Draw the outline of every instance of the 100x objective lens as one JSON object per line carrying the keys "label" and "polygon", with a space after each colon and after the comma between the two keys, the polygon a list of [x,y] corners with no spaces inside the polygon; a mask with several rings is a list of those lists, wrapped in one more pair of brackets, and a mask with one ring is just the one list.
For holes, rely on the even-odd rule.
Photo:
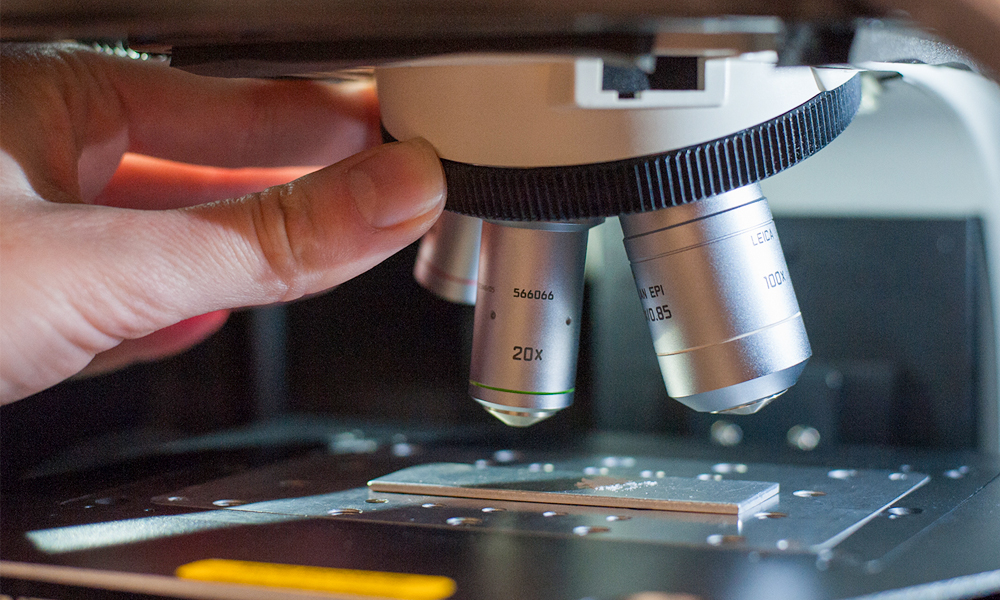
{"label": "100x objective lens", "polygon": [[686,205],[621,217],[625,246],[669,396],[700,412],[754,413],[794,384],[812,354],[771,213],[758,185],[751,185]]}

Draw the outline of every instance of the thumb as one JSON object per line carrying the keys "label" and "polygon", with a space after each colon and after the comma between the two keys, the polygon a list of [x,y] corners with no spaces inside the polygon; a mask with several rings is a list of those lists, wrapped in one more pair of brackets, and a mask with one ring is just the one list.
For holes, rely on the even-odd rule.
{"label": "thumb", "polygon": [[[97,278],[109,283],[114,303],[106,304],[108,314],[87,315],[108,336],[120,339],[135,338],[182,320],[215,310],[291,300],[335,286],[367,270],[420,237],[439,216],[445,200],[445,182],[439,160],[430,144],[420,139],[377,147],[290,183],[237,199],[177,210],[159,211],[119,211],[125,215],[106,232],[123,243],[104,245],[118,255],[87,262],[103,270],[117,264],[117,276]],[[109,309],[116,304],[127,311]]]}

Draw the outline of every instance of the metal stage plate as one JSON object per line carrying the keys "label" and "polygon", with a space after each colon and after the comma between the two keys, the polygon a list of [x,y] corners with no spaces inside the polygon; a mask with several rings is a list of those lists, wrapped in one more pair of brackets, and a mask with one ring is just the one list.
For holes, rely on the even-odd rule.
{"label": "metal stage plate", "polygon": [[436,463],[408,468],[371,481],[367,484],[373,491],[382,492],[525,502],[722,514],[742,514],[778,494],[779,485],[772,482],[747,481],[707,477],[655,477],[655,472],[629,477],[581,474],[580,470],[561,470],[551,463],[540,466],[480,466],[456,463]]}
{"label": "metal stage plate", "polygon": [[[785,465],[725,463],[678,459],[622,457],[599,457],[513,465],[439,463],[413,467],[373,480],[371,487],[256,501],[269,495],[268,482],[289,494],[289,482],[307,481],[323,472],[309,473],[309,462],[299,464],[290,480],[291,472],[256,473],[251,487],[243,475],[219,480],[154,498],[155,503],[300,519],[321,518],[386,523],[406,527],[471,528],[527,535],[572,537],[591,536],[617,540],[691,546],[727,546],[747,549],[820,554],[834,547],[875,516],[929,480],[923,473],[880,470],[838,469]],[[605,482],[620,495],[610,497],[576,492],[575,482]],[[745,510],[722,514],[687,512],[698,501],[714,506],[743,506]],[[647,510],[634,506],[680,506],[682,510]],[[657,482],[653,485],[614,487],[615,483]],[[586,505],[595,502],[623,502],[614,507]],[[378,491],[387,489],[421,491],[413,494]],[[86,537],[101,536],[99,523]],[[767,499],[768,490],[780,487],[780,492]],[[689,500],[670,504],[687,493]],[[543,498],[556,498],[558,502],[538,502]],[[485,497],[467,498],[470,491]],[[892,507],[902,515],[905,507]],[[660,496],[650,498],[652,489]]]}

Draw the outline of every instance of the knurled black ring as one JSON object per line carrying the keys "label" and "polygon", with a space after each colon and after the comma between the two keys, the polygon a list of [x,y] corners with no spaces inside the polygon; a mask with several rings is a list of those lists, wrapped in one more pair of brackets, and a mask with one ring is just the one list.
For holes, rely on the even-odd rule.
{"label": "knurled black ring", "polygon": [[[692,202],[758,182],[799,162],[826,146],[846,128],[856,114],[861,98],[861,76],[857,76],[833,90],[823,92],[801,105],[771,120],[730,135],[700,144],[663,153],[602,163],[555,167],[519,168],[478,166],[446,160],[442,161],[448,188],[446,207],[451,211],[483,218],[506,220],[563,220],[602,217],[653,210]],[[383,129],[383,137],[392,142],[392,136]]]}

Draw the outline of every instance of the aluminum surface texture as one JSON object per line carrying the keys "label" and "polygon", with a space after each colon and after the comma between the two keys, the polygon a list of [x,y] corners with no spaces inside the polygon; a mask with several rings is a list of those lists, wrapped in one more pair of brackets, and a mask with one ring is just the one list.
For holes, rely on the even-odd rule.
{"label": "aluminum surface texture", "polygon": [[597,220],[578,223],[503,223],[487,222],[483,224],[469,389],[470,395],[501,421],[511,426],[530,426],[573,403],[583,297],[584,268],[588,230]]}
{"label": "aluminum surface texture", "polygon": [[[308,493],[289,497],[290,490],[282,483],[331,476],[326,459],[311,459],[300,464],[281,465],[263,472],[214,481],[156,497],[154,501],[163,505],[246,512],[288,517],[333,519],[393,524],[402,527],[458,528],[572,538],[584,537],[656,544],[732,548],[797,554],[820,554],[835,547],[902,498],[928,482],[929,476],[920,473],[862,469],[846,469],[766,464],[714,463],[710,461],[619,456],[607,456],[518,464],[515,468],[534,474],[569,472],[580,478],[610,477],[615,479],[662,480],[673,478],[720,482],[773,481],[780,485],[781,493],[742,515],[617,508],[378,492],[365,487],[341,491]],[[245,504],[219,507],[218,499],[246,498]],[[496,462],[484,459],[471,466],[487,469]],[[906,518],[920,524],[925,514]],[[894,537],[884,532],[881,536],[890,541]]]}
{"label": "aluminum surface texture", "polygon": [[758,185],[751,185],[698,202],[647,213],[621,216],[624,243],[669,396],[700,412],[754,413],[794,384],[812,353],[771,213]]}
{"label": "aluminum surface texture", "polygon": [[543,503],[723,514],[741,514],[756,507],[778,494],[779,484],[768,482],[680,477],[615,477],[597,474],[587,475],[578,470],[556,470],[552,463],[533,469],[529,466],[494,466],[480,467],[464,464],[439,463],[413,467],[370,481],[367,485],[374,491],[385,492]]}

